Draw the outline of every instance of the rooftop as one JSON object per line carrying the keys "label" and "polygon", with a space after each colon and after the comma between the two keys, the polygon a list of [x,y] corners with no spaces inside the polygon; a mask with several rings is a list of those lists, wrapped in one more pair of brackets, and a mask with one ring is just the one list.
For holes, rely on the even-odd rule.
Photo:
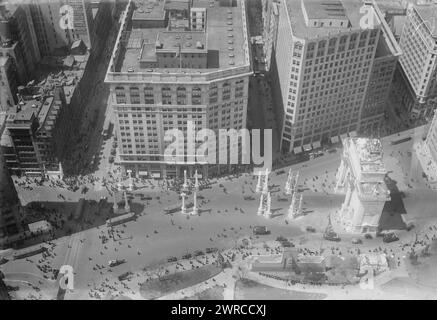
{"label": "rooftop", "polygon": [[136,8],[132,15],[132,20],[160,20],[164,19],[165,12],[164,9],[165,2],[161,0],[135,0],[134,2]]}
{"label": "rooftop", "polygon": [[[298,37],[305,39],[313,39],[313,38],[329,36],[331,34],[342,33],[354,29],[360,29],[360,22],[362,15],[360,12],[363,2],[359,0],[285,0],[286,6],[290,19],[293,34]],[[348,23],[347,27],[326,26],[321,27],[315,26],[307,26],[304,15],[302,5],[304,3],[307,14],[310,19],[348,20]],[[375,16],[375,21],[379,21],[377,17]]]}
{"label": "rooftop", "polygon": [[60,102],[56,101],[54,97],[50,95],[43,97],[41,95],[37,95],[32,98],[23,101],[16,106],[7,111],[6,127],[10,128],[17,127],[23,127],[30,128],[33,124],[33,119],[37,118],[38,122],[38,126],[37,130],[51,131],[53,129],[55,120],[60,109]]}
{"label": "rooftop", "polygon": [[330,0],[329,1],[323,0],[309,0],[311,1],[306,0],[304,3],[307,14],[310,19],[340,19],[342,20],[348,17],[347,16],[345,10],[341,1],[337,0],[338,1]]}
{"label": "rooftop", "polygon": [[[207,58],[207,68],[182,68],[184,73],[192,73],[216,70],[221,70],[250,64],[247,56],[248,50],[246,28],[243,19],[242,0],[236,0],[237,5],[233,7],[221,6],[219,0],[193,0],[192,8],[207,8],[206,31],[170,30],[166,27],[133,28],[131,23],[126,23],[125,27],[121,29],[119,37],[120,45],[120,53],[115,55],[112,69],[116,72],[134,72],[138,73],[155,72],[163,73],[180,72],[180,68],[145,68],[140,66],[140,61],[157,62],[156,52],[163,52],[167,49],[172,52],[177,53],[180,45],[182,53],[205,53]],[[166,4],[171,4],[177,7],[185,5],[185,1],[162,0],[157,2],[150,10],[155,11],[163,10]],[[133,11],[133,15],[127,15],[126,20],[130,20],[137,16],[138,9]],[[143,6],[151,8],[150,1]],[[161,49],[155,49],[158,43],[162,45]],[[152,11],[147,14],[152,15]]]}

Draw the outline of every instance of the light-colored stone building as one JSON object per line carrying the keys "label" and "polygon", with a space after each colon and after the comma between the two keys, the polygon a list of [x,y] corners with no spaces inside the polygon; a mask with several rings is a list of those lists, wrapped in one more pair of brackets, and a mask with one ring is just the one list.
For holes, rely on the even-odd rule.
{"label": "light-colored stone building", "polygon": [[[306,151],[318,147],[350,132],[377,128],[384,116],[385,102],[400,51],[399,47],[375,2],[365,2],[357,0],[340,1],[300,0],[285,0],[280,3],[278,34],[275,56],[278,72],[278,81],[275,85],[279,90],[275,94],[282,122],[281,143],[281,151],[285,153]],[[363,19],[365,12],[368,16],[369,20]]]}
{"label": "light-colored stone building", "polygon": [[[249,56],[245,1],[240,0],[236,1],[217,1],[197,0],[177,3],[177,13],[174,4],[169,6],[165,0],[147,1],[135,1],[131,0],[122,16],[122,23],[105,81],[110,85],[110,103],[114,115],[116,135],[118,143],[116,161],[125,170],[131,170],[134,176],[158,178],[178,175],[186,169],[191,171],[196,167],[203,175],[220,169],[204,163],[190,162],[185,158],[187,154],[186,146],[178,150],[178,155],[184,156],[184,161],[167,162],[164,155],[169,142],[164,141],[165,132],[172,129],[183,130],[186,140],[187,124],[192,121],[196,130],[207,128],[216,131],[220,129],[243,129],[246,125],[249,77],[252,73]],[[183,10],[182,5],[189,5],[189,10]],[[191,23],[187,26],[181,27],[187,21]],[[169,15],[173,19],[169,25]],[[173,14],[168,14],[171,7]],[[206,25],[201,26],[202,20]]]}
{"label": "light-colored stone building", "polygon": [[337,174],[336,192],[347,194],[343,204],[336,217],[335,221],[348,232],[355,233],[373,233],[377,232],[381,215],[386,201],[390,200],[390,193],[384,180],[385,176],[387,172],[384,166],[382,144],[379,139],[356,138],[347,138],[343,140],[344,147],[340,167]]}
{"label": "light-colored stone building", "polygon": [[400,96],[402,103],[410,119],[429,119],[433,116],[433,111],[437,106],[437,4],[430,3],[426,5],[415,5],[410,7],[407,12],[406,21],[403,28],[400,44],[403,54],[399,61],[400,63],[396,77],[396,93]]}

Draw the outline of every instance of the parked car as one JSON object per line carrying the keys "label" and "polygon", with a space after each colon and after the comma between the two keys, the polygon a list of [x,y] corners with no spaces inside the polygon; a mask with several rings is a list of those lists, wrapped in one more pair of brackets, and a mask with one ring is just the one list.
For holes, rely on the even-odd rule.
{"label": "parked car", "polygon": [[127,280],[132,274],[132,272],[126,272],[124,273],[118,277],[118,280],[121,281]]}
{"label": "parked car", "polygon": [[386,243],[394,242],[399,240],[399,238],[395,233],[391,232],[389,233],[384,234],[383,238],[383,242]]}
{"label": "parked car", "polygon": [[288,240],[286,241],[281,242],[282,247],[286,248],[291,247],[295,247],[295,245],[289,241]]}
{"label": "parked car", "polygon": [[211,253],[216,252],[219,250],[216,248],[206,248],[205,252],[208,254]]}
{"label": "parked car", "polygon": [[304,229],[308,232],[315,233],[316,231],[316,229],[315,228],[311,226],[308,226]]}
{"label": "parked car", "polygon": [[186,254],[185,254],[181,257],[184,259],[190,259],[192,256],[192,254],[188,253]]}
{"label": "parked car", "polygon": [[194,253],[194,256],[199,256],[204,255],[204,252],[200,250],[196,250]]}
{"label": "parked car", "polygon": [[287,241],[287,239],[281,235],[280,237],[279,235],[276,239],[276,241],[280,242]]}
{"label": "parked car", "polygon": [[270,231],[264,226],[255,226],[253,229],[253,234],[256,235],[265,235],[270,234]]}
{"label": "parked car", "polygon": [[362,244],[362,240],[358,238],[353,238],[352,241],[353,244]]}
{"label": "parked car", "polygon": [[364,235],[365,239],[373,239],[373,236],[369,233],[367,233]]}
{"label": "parked car", "polygon": [[108,261],[108,265],[109,267],[113,267],[117,266],[126,262],[126,260],[124,259],[118,259],[114,260],[110,260]]}
{"label": "parked car", "polygon": [[167,262],[176,262],[178,259],[176,257],[172,256],[171,256],[167,258]]}

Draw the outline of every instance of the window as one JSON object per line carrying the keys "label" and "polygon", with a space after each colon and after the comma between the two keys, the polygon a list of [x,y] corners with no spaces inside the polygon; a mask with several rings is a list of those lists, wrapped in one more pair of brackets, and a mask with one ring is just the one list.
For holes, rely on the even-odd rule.
{"label": "window", "polygon": [[186,103],[186,88],[182,87],[178,87],[177,90],[177,104],[180,105],[185,105]]}
{"label": "window", "polygon": [[162,104],[166,104],[170,105],[172,104],[171,90],[169,87],[163,87],[161,91],[162,91]]}
{"label": "window", "polygon": [[145,87],[144,90],[145,104],[154,104],[154,97],[153,88],[151,87]]}
{"label": "window", "polygon": [[116,94],[116,100],[117,104],[124,104],[126,103],[126,99],[125,92],[123,87],[117,87],[115,88]]}
{"label": "window", "polygon": [[201,103],[201,88],[197,87],[194,87],[192,90],[192,104],[195,105],[200,105]]}
{"label": "window", "polygon": [[140,104],[140,99],[139,88],[137,87],[131,87],[130,89],[130,93],[131,103],[134,104]]}
{"label": "window", "polygon": [[231,89],[230,83],[226,82],[225,82],[222,87],[222,100],[228,100],[230,99]]}
{"label": "window", "polygon": [[209,99],[210,103],[216,103],[218,98],[218,88],[216,84],[213,85],[212,84],[209,90]]}
{"label": "window", "polygon": [[239,98],[243,97],[244,91],[244,80],[238,80],[240,81],[236,81],[235,94],[235,98]]}

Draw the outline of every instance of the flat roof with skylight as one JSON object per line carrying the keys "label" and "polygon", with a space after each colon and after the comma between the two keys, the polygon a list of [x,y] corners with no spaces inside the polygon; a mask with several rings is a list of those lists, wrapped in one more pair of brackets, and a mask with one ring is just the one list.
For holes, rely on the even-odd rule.
{"label": "flat roof with skylight", "polygon": [[[225,1],[213,0],[199,0],[189,1],[161,0],[149,1],[138,9],[139,0],[131,0],[123,17],[123,21],[108,71],[107,80],[113,80],[119,74],[176,73],[193,74],[206,73],[241,67],[247,67],[247,71],[250,71],[248,39],[244,4],[242,0]],[[189,27],[177,27],[172,29],[169,22],[169,15],[173,18],[179,15],[165,10],[180,10],[180,20],[186,19],[183,15],[185,5],[188,13],[190,9],[206,9],[206,21],[204,30],[194,30]],[[150,23],[144,9],[149,7],[149,17],[166,17],[165,27],[156,22]],[[195,62],[199,55],[206,59],[204,64],[184,64],[182,59],[191,59]],[[136,27],[132,22],[133,17],[140,17],[145,20]],[[139,16],[138,10],[142,11]],[[178,63],[179,59],[183,63]]]}

